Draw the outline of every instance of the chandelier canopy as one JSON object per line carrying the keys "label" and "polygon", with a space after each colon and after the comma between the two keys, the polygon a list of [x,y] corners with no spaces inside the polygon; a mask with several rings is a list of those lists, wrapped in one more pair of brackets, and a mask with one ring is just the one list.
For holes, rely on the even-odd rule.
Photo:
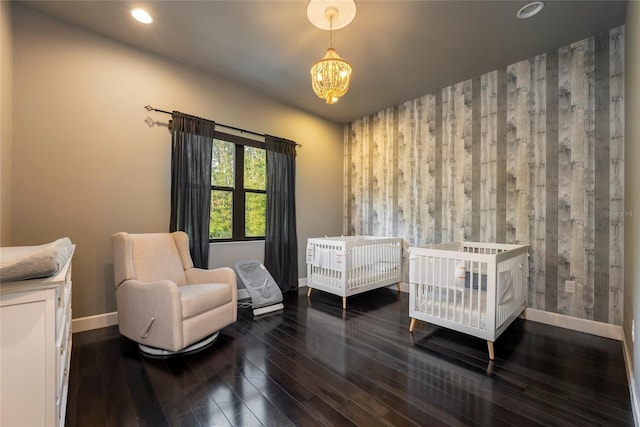
{"label": "chandelier canopy", "polygon": [[355,16],[356,10],[354,0],[311,0],[306,11],[310,21],[320,29],[329,29],[330,35],[330,46],[327,50],[325,56],[313,65],[310,72],[313,90],[318,97],[325,99],[327,104],[332,104],[349,91],[352,68],[350,64],[339,56],[333,47],[332,38],[332,32],[335,24],[336,29],[342,28],[349,24]]}

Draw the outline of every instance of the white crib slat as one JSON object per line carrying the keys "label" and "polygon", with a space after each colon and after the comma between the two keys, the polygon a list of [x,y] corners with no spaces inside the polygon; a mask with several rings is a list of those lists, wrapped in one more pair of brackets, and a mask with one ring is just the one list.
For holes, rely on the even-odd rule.
{"label": "white crib slat", "polygon": [[[477,305],[477,301],[481,296],[480,277],[475,274],[476,268],[476,262],[471,262],[470,269],[470,287],[474,293],[470,294],[471,304],[470,302],[469,321],[470,325],[474,326],[473,318],[477,311],[478,315],[479,311]],[[481,323],[477,322],[475,327],[479,328]],[[472,252],[475,252],[475,249],[472,249]]]}
{"label": "white crib slat", "polygon": [[361,275],[361,269],[363,264],[362,261],[362,254],[358,247],[352,249],[357,267],[354,271],[354,278],[353,282],[351,286],[353,286],[359,284]]}
{"label": "white crib slat", "polygon": [[441,259],[434,258],[434,262],[438,262],[438,276],[436,281],[435,279],[433,283],[434,287],[434,294],[432,300],[434,316],[436,315],[436,308],[437,306],[437,316],[440,317],[440,306],[438,305],[436,306],[436,301],[441,301],[441,294],[442,290],[441,290],[443,275],[444,266]]}
{"label": "white crib slat", "polygon": [[[420,265],[423,270],[421,274],[418,278],[419,281],[424,276],[424,292],[422,295],[423,300],[421,306],[420,304],[420,309],[428,313],[429,312],[428,308],[429,290],[429,279],[427,276],[428,273],[427,266],[428,259],[424,257],[420,257]],[[433,279],[431,282],[433,283]]]}
{"label": "white crib slat", "polygon": [[[432,258],[434,262],[437,262],[438,268],[438,275],[436,279],[432,282],[433,286],[434,292],[432,296],[432,300],[434,316],[436,315],[436,307],[435,303],[440,296],[440,291],[441,293],[440,287],[442,283],[442,279],[444,267],[442,260],[436,258]],[[438,310],[438,312],[438,316],[440,314]],[[439,311],[440,308],[438,306]]]}
{"label": "white crib slat", "polygon": [[[474,290],[473,281],[473,277],[471,273],[470,275],[470,282],[469,303],[469,309],[468,324],[469,326],[473,326],[473,322],[472,320],[474,312],[473,311],[474,294],[478,292],[475,288]],[[470,262],[470,271],[472,268],[472,262]],[[465,280],[466,282],[466,277]]]}
{"label": "white crib slat", "polygon": [[375,245],[373,249],[371,259],[367,262],[372,266],[374,273],[374,281],[379,281],[383,277],[384,273],[383,269],[381,268],[380,263],[384,259],[381,255],[383,251],[380,245]]}
{"label": "white crib slat", "polygon": [[476,268],[477,268],[476,272],[478,283],[478,289],[477,310],[478,315],[477,316],[477,322],[478,328],[481,328],[481,324],[482,302],[481,298],[482,292],[482,277],[481,273],[482,269],[482,263],[476,263]]}
{"label": "white crib slat", "polygon": [[418,257],[416,261],[419,271],[418,277],[414,279],[420,281],[420,293],[416,301],[414,306],[416,311],[420,311],[422,308],[422,303],[426,304],[426,296],[425,292],[428,290],[426,288],[427,284],[421,281],[421,278],[425,278],[426,282],[426,266],[423,257]]}
{"label": "white crib slat", "polygon": [[[482,293],[479,293],[478,296],[478,327],[480,327],[482,320],[483,305]],[[482,288],[482,271],[486,271],[485,263],[478,263],[478,272],[479,288]],[[485,290],[484,296],[486,297],[486,292]]]}
{"label": "white crib slat", "polygon": [[[452,268],[451,263],[449,258],[446,259],[445,267],[443,271],[444,280],[445,284],[445,296],[446,302],[442,308],[443,304],[440,304],[441,311],[444,307],[444,318],[449,320],[449,312],[450,314],[449,306],[449,302],[447,298],[449,297],[449,289],[451,282],[451,274]],[[455,300],[457,296],[455,294],[453,295],[454,301],[455,305]],[[453,313],[454,319],[455,322],[455,313]]]}

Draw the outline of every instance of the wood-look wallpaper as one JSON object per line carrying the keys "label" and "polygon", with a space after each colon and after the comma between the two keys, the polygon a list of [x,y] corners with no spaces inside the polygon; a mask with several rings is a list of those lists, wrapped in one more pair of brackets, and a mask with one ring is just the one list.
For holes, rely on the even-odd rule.
{"label": "wood-look wallpaper", "polygon": [[[624,26],[613,30],[457,84],[350,123],[345,130],[345,234],[400,236],[411,246],[463,240],[530,244],[529,307],[619,325],[622,321],[623,299],[624,135]],[[566,281],[575,281],[575,290],[566,287]]]}

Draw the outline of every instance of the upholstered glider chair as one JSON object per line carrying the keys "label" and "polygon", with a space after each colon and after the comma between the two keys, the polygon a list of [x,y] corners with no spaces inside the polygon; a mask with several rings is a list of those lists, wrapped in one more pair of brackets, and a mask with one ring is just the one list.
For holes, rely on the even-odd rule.
{"label": "upholstered glider chair", "polygon": [[154,355],[168,355],[197,350],[213,342],[221,329],[237,320],[237,292],[235,271],[227,267],[210,270],[194,268],[190,255],[188,237],[184,232],[137,234],[118,232],[111,237],[112,244],[119,328],[120,333],[138,343],[143,352]]}

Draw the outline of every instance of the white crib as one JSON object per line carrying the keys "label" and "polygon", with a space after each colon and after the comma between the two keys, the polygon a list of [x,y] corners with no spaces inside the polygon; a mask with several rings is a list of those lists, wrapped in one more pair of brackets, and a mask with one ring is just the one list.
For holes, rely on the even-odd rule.
{"label": "white crib", "polygon": [[412,319],[409,330],[413,332],[417,319],[487,340],[490,360],[494,359],[494,342],[501,334],[524,310],[527,302],[528,254],[528,246],[488,243],[464,242],[448,243],[409,248],[410,260],[409,271],[410,287],[409,314]]}
{"label": "white crib", "polygon": [[308,239],[306,256],[308,297],[313,289],[319,289],[342,297],[343,309],[346,309],[346,297],[396,283],[398,287],[401,280],[402,248],[402,239],[398,238],[363,236],[349,236],[347,237],[335,237],[313,238]]}

